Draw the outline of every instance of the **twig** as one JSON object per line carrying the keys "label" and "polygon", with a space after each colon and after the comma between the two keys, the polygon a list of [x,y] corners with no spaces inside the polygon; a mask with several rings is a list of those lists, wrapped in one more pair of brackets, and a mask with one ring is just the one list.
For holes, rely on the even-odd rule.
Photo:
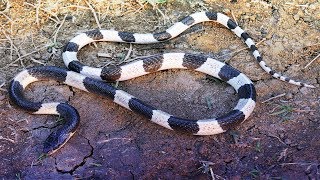
{"label": "twig", "polygon": [[[247,48],[244,48],[234,51],[230,53],[226,54],[223,55],[218,57],[219,58],[232,54],[236,54],[244,50],[250,49],[248,48],[250,47],[245,47]],[[266,40],[264,37],[262,40],[257,43],[256,42],[256,46],[257,46],[262,43],[262,42]]]}
{"label": "twig", "polygon": [[39,18],[39,12],[41,4],[41,0],[38,0],[38,3],[36,7],[36,19],[37,27],[39,28],[40,27]]}
{"label": "twig", "polygon": [[76,8],[85,9],[89,10],[90,8],[84,6],[74,5],[68,5],[70,6],[62,7],[61,8],[61,9],[70,8]]}
{"label": "twig", "polygon": [[91,5],[91,4],[86,1],[85,1],[88,6],[93,14],[94,17],[96,22],[99,29],[101,29],[101,26],[99,22],[98,18],[94,9]]}
{"label": "twig", "polygon": [[286,2],[285,5],[290,5],[298,7],[308,7],[308,4],[295,4],[290,2]]}
{"label": "twig", "polygon": [[0,49],[10,50],[11,48],[4,47],[0,47]]}
{"label": "twig", "polygon": [[7,91],[7,90],[2,88],[5,84],[5,82],[3,82],[0,86],[0,91],[8,92]]}
{"label": "twig", "polygon": [[208,169],[210,170],[210,174],[212,178],[212,180],[213,180],[217,179],[215,178],[224,180],[226,179],[216,174],[215,175],[211,167]]}
{"label": "twig", "polygon": [[10,2],[11,1],[7,0],[6,4],[6,8],[2,11],[1,12],[1,13],[6,12],[9,10],[10,6]]}
{"label": "twig", "polygon": [[125,57],[122,62],[126,62],[129,58],[132,52],[132,43],[130,43],[129,49],[126,56]]}
{"label": "twig", "polygon": [[13,56],[13,50],[14,48],[19,58],[21,57],[17,47],[15,46],[11,38],[10,39],[10,35],[9,37],[3,29],[2,28],[2,32],[9,41],[10,43],[10,59],[12,62]]}
{"label": "twig", "polygon": [[133,9],[125,11],[127,12],[122,13],[123,16],[133,12],[133,14],[137,13],[138,12],[142,9],[144,9],[143,4],[142,6],[141,2],[137,1],[139,3],[140,7],[137,9]]}
{"label": "twig", "polygon": [[305,66],[304,69],[311,65],[314,61],[320,57],[320,52],[318,55]]}
{"label": "twig", "polygon": [[8,67],[12,65],[21,59],[28,56],[32,54],[40,51],[46,48],[47,48],[47,46],[43,46],[45,47],[42,47],[36,50],[26,54],[22,56],[21,56],[12,62],[8,64],[1,68],[0,69],[3,69]]}
{"label": "twig", "polygon": [[8,19],[10,23],[12,23],[12,19],[9,17],[2,11],[1,13],[0,11],[0,13]]}
{"label": "twig", "polygon": [[133,139],[129,138],[112,138],[110,139],[104,140],[97,142],[98,144],[105,143],[109,142],[113,140],[123,140],[130,141]]}
{"label": "twig", "polygon": [[108,53],[97,53],[97,56],[100,57],[108,58],[112,58],[112,56]]}
{"label": "twig", "polygon": [[303,48],[307,47],[316,46],[320,45],[320,43],[316,43],[316,44],[307,45]]}
{"label": "twig", "polygon": [[167,16],[158,8],[155,9],[162,15],[164,20],[164,24],[166,24],[167,20],[166,22]]}
{"label": "twig", "polygon": [[285,93],[278,95],[270,98],[264,101],[261,102],[264,103],[265,103],[274,99],[285,96],[287,94]]}
{"label": "twig", "polygon": [[278,141],[285,145],[287,145],[285,142],[280,139],[280,137],[273,135],[269,134],[266,136],[272,137],[278,139]]}
{"label": "twig", "polygon": [[234,15],[233,11],[231,11],[231,14],[236,24],[238,25],[238,23]]}
{"label": "twig", "polygon": [[31,58],[32,61],[39,64],[44,65],[46,64],[33,58]]}
{"label": "twig", "polygon": [[280,164],[281,166],[292,165],[302,165],[300,166],[309,165],[320,165],[317,163],[298,163],[292,162],[294,163],[284,163]]}
{"label": "twig", "polygon": [[7,138],[5,138],[2,136],[0,136],[0,140],[6,140],[12,143],[15,143],[15,141],[11,139]]}
{"label": "twig", "polygon": [[[56,15],[49,11],[45,9],[39,7],[39,9],[52,16],[56,18],[54,19],[50,17],[48,18],[50,19],[56,23],[59,24],[60,20],[57,16],[58,15]],[[24,4],[31,6],[35,8],[38,8],[36,6],[27,2],[24,2]]]}
{"label": "twig", "polygon": [[53,39],[54,46],[55,44],[56,46],[57,40],[57,35],[61,28],[64,23],[67,16],[67,14],[66,14],[63,19],[59,26],[55,32]]}
{"label": "twig", "polygon": [[317,110],[305,110],[294,108],[293,107],[293,111],[296,112],[315,112]]}

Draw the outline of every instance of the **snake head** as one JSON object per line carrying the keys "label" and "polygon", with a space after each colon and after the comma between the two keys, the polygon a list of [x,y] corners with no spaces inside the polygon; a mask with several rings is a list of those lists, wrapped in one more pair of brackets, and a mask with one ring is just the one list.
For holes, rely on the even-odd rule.
{"label": "snake head", "polygon": [[43,152],[45,154],[51,155],[52,154],[62,147],[72,136],[75,132],[77,127],[78,127],[80,119],[79,115],[76,109],[69,105],[65,103],[62,103],[57,106],[57,111],[61,117],[62,118],[64,119],[64,123],[63,123],[61,128],[60,128],[56,131],[52,132],[45,141],[44,143]]}
{"label": "snake head", "polygon": [[43,153],[50,155],[52,154],[61,148],[71,137],[74,133],[62,133],[60,129],[60,132],[59,130],[51,133],[46,140],[45,140],[43,149]]}

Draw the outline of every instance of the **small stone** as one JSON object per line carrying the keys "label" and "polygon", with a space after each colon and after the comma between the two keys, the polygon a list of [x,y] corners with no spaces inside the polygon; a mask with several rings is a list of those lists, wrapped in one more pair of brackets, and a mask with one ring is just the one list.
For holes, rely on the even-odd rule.
{"label": "small stone", "polygon": [[284,47],[281,42],[275,42],[274,45],[273,50],[275,54],[278,54],[282,52],[282,50],[283,52],[285,48]]}
{"label": "small stone", "polygon": [[305,174],[311,174],[311,172],[312,168],[306,168],[305,170]]}
{"label": "small stone", "polygon": [[74,21],[73,20],[74,17],[71,15],[67,15],[65,19],[65,20],[69,21],[68,20]]}
{"label": "small stone", "polygon": [[53,53],[51,52],[53,51],[51,46],[50,45],[47,49],[48,54],[49,53]]}
{"label": "small stone", "polygon": [[309,89],[306,87],[302,87],[300,90],[301,93],[305,95],[309,93]]}
{"label": "small stone", "polygon": [[286,145],[287,144],[288,145],[292,143],[293,142],[289,139],[285,139],[284,141]]}
{"label": "small stone", "polygon": [[293,98],[293,94],[291,93],[287,93],[285,96],[286,100],[287,98],[288,100]]}
{"label": "small stone", "polygon": [[294,20],[298,21],[300,18],[301,17],[297,14],[293,16]]}
{"label": "small stone", "polygon": [[26,55],[27,53],[25,50],[21,49],[20,52],[21,55]]}
{"label": "small stone", "polygon": [[313,10],[316,9],[316,5],[314,4],[312,4],[308,7]]}
{"label": "small stone", "polygon": [[312,18],[309,16],[307,16],[302,19],[306,22],[312,22]]}
{"label": "small stone", "polygon": [[[273,45],[272,44],[272,41],[271,40],[268,40],[264,42],[269,46]],[[272,36],[273,35],[269,34],[266,36],[266,39],[270,39]]]}
{"label": "small stone", "polygon": [[279,136],[281,139],[284,138],[285,134],[284,133],[280,133]]}
{"label": "small stone", "polygon": [[299,13],[297,13],[300,17],[304,17],[304,13],[301,9],[300,11],[297,12]]}
{"label": "small stone", "polygon": [[316,101],[312,101],[311,103],[310,101],[310,105],[313,107],[317,105],[317,102]]}
{"label": "small stone", "polygon": [[299,145],[296,147],[299,152],[301,150],[304,149],[304,146],[299,144]]}
{"label": "small stone", "polygon": [[35,54],[33,55],[34,59],[40,59],[41,57],[41,55],[37,53],[38,54]]}
{"label": "small stone", "polygon": [[223,13],[227,14],[230,13],[230,9],[226,9],[228,8],[224,9],[223,8]]}
{"label": "small stone", "polygon": [[118,58],[124,58],[126,56],[122,53],[117,53],[116,56]]}

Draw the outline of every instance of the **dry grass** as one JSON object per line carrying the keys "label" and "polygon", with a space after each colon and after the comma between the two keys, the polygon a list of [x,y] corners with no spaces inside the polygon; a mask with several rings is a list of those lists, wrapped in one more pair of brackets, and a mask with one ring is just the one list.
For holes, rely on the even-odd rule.
{"label": "dry grass", "polygon": [[[72,21],[81,21],[88,16],[93,17],[95,20],[98,28],[102,28],[100,22],[104,21],[107,17],[119,16],[123,14],[136,13],[141,10],[141,6],[138,2],[121,0],[117,1],[81,1],[71,2],[66,0],[62,0],[58,2],[54,1],[44,1],[38,0],[33,3],[28,2],[12,1],[7,0],[3,6],[3,10],[0,13],[0,19],[1,23],[0,30],[0,50],[7,51],[9,50],[10,54],[10,59],[0,59],[0,69],[4,70],[5,69],[12,66],[16,66],[25,67],[25,60],[31,61],[37,64],[44,64],[44,62],[36,60],[31,56],[34,54],[44,50],[51,46],[58,47],[55,45],[60,44],[57,39],[67,17],[73,17]],[[44,36],[39,32],[44,31],[43,26],[48,24],[53,28],[46,32],[50,37]],[[28,40],[25,44],[20,43],[26,39]],[[28,47],[32,42],[33,48]]]}
{"label": "dry grass", "polygon": [[66,0],[57,1],[45,1],[37,0],[34,4],[27,2],[22,3],[19,1],[7,1],[5,10],[0,11],[0,18],[2,26],[2,29],[11,29],[11,25],[13,30],[9,33],[14,36],[23,34],[27,34],[35,30],[39,30],[43,25],[51,21],[56,24],[61,24],[61,18],[67,15],[72,16],[81,17],[91,12],[96,21],[99,28],[101,28],[99,21],[103,20],[107,17],[111,17],[118,16],[125,12],[137,13],[136,9],[137,10],[141,8],[137,2],[133,1],[127,1],[123,0],[115,1],[79,1],[72,3]]}

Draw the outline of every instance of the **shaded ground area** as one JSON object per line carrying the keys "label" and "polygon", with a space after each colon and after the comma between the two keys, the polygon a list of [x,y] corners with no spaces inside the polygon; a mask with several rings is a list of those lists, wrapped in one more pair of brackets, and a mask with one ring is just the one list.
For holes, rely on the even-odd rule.
{"label": "shaded ground area", "polygon": [[[315,0],[280,1],[228,2],[204,1],[169,1],[163,4],[120,0],[109,2],[76,2],[30,1],[23,3],[19,1],[5,1],[0,6],[1,13],[0,58],[0,177],[7,179],[72,178],[112,178],[167,179],[171,178],[230,179],[315,179],[320,178],[320,115],[319,111],[320,97],[320,66],[319,59],[304,67],[320,54],[320,3]],[[151,45],[134,45],[104,42],[89,45],[79,52],[79,59],[86,64],[98,67],[114,64],[122,64],[136,57],[165,52],[181,52],[204,53],[226,62],[240,70],[253,80],[258,94],[256,108],[248,120],[237,127],[223,134],[203,137],[193,136],[171,131],[150,122],[146,119],[115,104],[111,101],[53,81],[31,84],[25,95],[33,101],[67,101],[76,107],[82,117],[78,131],[63,148],[50,157],[42,158],[40,156],[44,140],[56,128],[60,121],[57,117],[42,115],[31,115],[17,108],[9,102],[6,90],[10,80],[22,69],[43,64],[63,67],[61,53],[64,44],[78,33],[98,27],[94,14],[103,29],[112,29],[135,32],[160,32],[190,13],[203,10],[208,10],[222,12],[235,19],[239,25],[249,33],[258,44],[259,49],[267,63],[276,70],[290,77],[315,85],[317,89],[301,88],[273,79],[258,66],[253,57],[241,40],[224,27],[215,23],[203,23],[194,27],[186,33],[172,41]],[[117,84],[119,88],[166,112],[185,118],[201,119],[222,115],[233,108],[237,101],[236,93],[230,86],[206,75],[190,71],[170,70],[152,74]],[[102,52],[105,57],[98,57]]]}

